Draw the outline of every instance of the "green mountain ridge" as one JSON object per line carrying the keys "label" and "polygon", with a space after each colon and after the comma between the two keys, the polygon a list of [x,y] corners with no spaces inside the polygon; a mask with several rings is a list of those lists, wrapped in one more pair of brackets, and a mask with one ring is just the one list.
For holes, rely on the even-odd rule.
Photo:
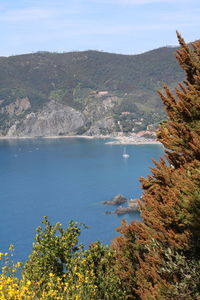
{"label": "green mountain ridge", "polygon": [[[144,129],[146,125],[158,122],[164,117],[163,107],[159,97],[156,92],[165,83],[172,87],[178,82],[183,80],[183,74],[178,65],[175,58],[175,52],[177,48],[169,47],[163,47],[137,55],[125,55],[94,51],[60,53],[40,52],[7,57],[0,57],[0,131],[1,135],[7,135],[10,129],[14,124],[15,130],[10,133],[20,135],[22,134],[20,127],[28,126],[31,124],[24,124],[25,117],[32,112],[36,114],[34,122],[38,120],[37,114],[45,109],[48,104],[52,101],[55,103],[72,108],[82,114],[83,124],[80,128],[77,128],[70,131],[62,129],[58,134],[67,134],[88,133],[89,128],[94,125],[94,122],[107,118],[113,119],[113,124],[112,129],[108,130],[105,124],[98,128],[99,133],[105,134],[109,131],[118,131],[119,129],[117,125],[120,120],[123,123],[124,131],[127,132],[134,129],[134,120],[138,122],[141,118],[145,120],[144,124],[140,129]],[[21,104],[16,102],[17,99],[23,99],[28,98],[30,105],[26,104],[26,109],[19,108]],[[131,113],[131,117],[119,116],[123,111]],[[33,135],[37,135],[37,128]],[[98,106],[98,115],[95,111]],[[45,131],[39,134],[46,135]],[[47,121],[43,126],[48,126]]]}

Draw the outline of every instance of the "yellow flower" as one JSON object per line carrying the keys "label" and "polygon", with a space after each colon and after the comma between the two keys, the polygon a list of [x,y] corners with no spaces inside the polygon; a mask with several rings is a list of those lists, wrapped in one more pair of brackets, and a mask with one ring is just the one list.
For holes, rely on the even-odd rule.
{"label": "yellow flower", "polygon": [[15,265],[15,268],[19,268],[21,266],[21,262],[17,262]]}
{"label": "yellow flower", "polygon": [[11,252],[14,248],[13,244],[10,244],[9,249]]}
{"label": "yellow flower", "polygon": [[31,281],[29,280],[26,282],[27,286],[30,286],[31,285]]}

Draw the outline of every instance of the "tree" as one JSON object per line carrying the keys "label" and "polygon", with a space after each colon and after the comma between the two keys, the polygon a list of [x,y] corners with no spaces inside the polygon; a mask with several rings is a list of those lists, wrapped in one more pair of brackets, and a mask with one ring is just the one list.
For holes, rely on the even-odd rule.
{"label": "tree", "polygon": [[200,137],[200,40],[187,45],[178,32],[177,34],[180,46],[176,56],[182,68],[186,73],[187,80],[176,88],[175,96],[166,85],[164,94],[159,92],[169,119],[161,125],[157,133],[158,140],[165,146],[165,159],[161,158],[159,162],[155,162],[155,167],[151,168],[152,174],[146,178],[141,178],[143,193],[142,199],[140,203],[143,222],[132,222],[128,224],[124,221],[118,231],[124,235],[113,240],[113,248],[117,251],[118,273],[129,289],[130,299],[160,299],[200,299],[200,281],[199,277],[200,255]]}
{"label": "tree", "polygon": [[[92,299],[103,300],[116,299],[121,300],[125,299],[126,291],[115,271],[115,255],[113,250],[99,242],[92,243],[87,250],[84,250],[84,246],[79,243],[78,239],[81,233],[81,226],[77,223],[70,221],[68,228],[63,228],[59,222],[54,225],[51,224],[46,216],[42,222],[43,226],[38,227],[32,252],[23,269],[22,274],[22,279],[18,284],[17,291],[21,292],[25,289],[27,289],[27,295],[35,295],[30,299],[68,299],[73,300],[77,299],[82,300]],[[8,285],[7,282],[9,278],[5,277],[6,281],[1,285],[0,281],[0,289],[7,289]],[[27,282],[29,283],[27,288]]]}
{"label": "tree", "polygon": [[51,225],[47,217],[44,217],[42,222],[44,229],[40,225],[36,230],[35,243],[33,243],[33,249],[25,265],[23,272],[23,276],[27,279],[36,284],[40,281],[40,285],[47,285],[49,281],[49,274],[51,273],[57,276],[61,277],[67,272],[72,272],[73,265],[73,261],[77,256],[79,251],[83,250],[82,245],[78,245],[78,238],[81,232],[80,226],[76,222],[70,221],[69,225],[66,229],[62,228],[61,223],[56,223],[55,226]]}

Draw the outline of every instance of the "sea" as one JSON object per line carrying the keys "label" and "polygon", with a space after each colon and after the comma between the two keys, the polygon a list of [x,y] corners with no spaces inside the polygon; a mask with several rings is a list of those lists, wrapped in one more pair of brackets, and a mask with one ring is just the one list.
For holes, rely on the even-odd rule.
{"label": "sea", "polygon": [[98,240],[106,244],[110,244],[111,240],[120,234],[115,229],[120,226],[122,218],[128,221],[141,219],[139,212],[119,216],[115,214],[107,214],[106,212],[113,212],[117,207],[102,204],[104,201],[111,200],[116,194],[122,194],[129,199],[140,197],[142,193],[139,178],[151,173],[149,167],[153,165],[151,158],[158,160],[163,154],[163,148],[159,145],[126,145],[126,151],[130,158],[123,158],[124,146],[107,144],[105,139],[64,138],[52,139],[22,139],[0,140],[0,228],[0,252],[7,251],[10,244],[14,244],[16,260],[25,261],[31,252],[36,228],[41,225],[42,217],[47,216],[51,223],[61,222],[65,229],[71,220],[86,224],[90,228],[81,230],[80,242],[84,243],[86,249],[90,243]]}

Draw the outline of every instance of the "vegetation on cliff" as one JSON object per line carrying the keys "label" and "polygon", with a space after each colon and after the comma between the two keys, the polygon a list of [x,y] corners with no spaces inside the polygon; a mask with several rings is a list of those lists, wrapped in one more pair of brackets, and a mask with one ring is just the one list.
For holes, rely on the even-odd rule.
{"label": "vegetation on cliff", "polygon": [[[121,128],[113,128],[112,130],[122,129],[126,132],[131,131],[135,122],[139,122],[143,119],[141,124],[136,126],[136,129],[144,130],[148,124],[156,123],[164,118],[163,106],[155,92],[159,88],[161,88],[164,82],[172,86],[183,78],[183,73],[178,67],[174,56],[175,48],[165,47],[159,49],[150,51],[146,53],[138,55],[123,55],[92,51],[65,53],[57,53],[41,52],[30,54],[7,57],[0,57],[0,134],[5,135],[12,126],[16,125],[16,130],[24,134],[24,127],[28,127],[27,132],[37,120],[31,113],[38,113],[43,111],[52,100],[59,106],[70,107],[83,114],[87,121],[76,130],[72,130],[74,134],[81,134],[86,132],[94,122],[108,116],[114,119],[117,127],[118,122],[121,122]],[[27,98],[30,102],[30,107],[23,110],[20,115],[17,111],[16,100]],[[106,105],[106,99],[113,99],[113,103],[105,116],[104,107]],[[100,130],[102,134],[108,133],[109,125],[104,129]],[[131,115],[121,115],[122,112],[130,112]],[[59,134],[68,134],[62,130]],[[27,124],[29,119],[31,124]],[[13,135],[17,135],[14,130]],[[37,135],[42,135],[39,131]]]}
{"label": "vegetation on cliff", "polygon": [[84,250],[83,246],[78,244],[78,238],[80,234],[80,226],[72,222],[67,229],[63,229],[59,223],[52,227],[47,218],[43,220],[44,227],[38,227],[36,238],[31,255],[22,270],[22,279],[17,279],[16,271],[21,265],[17,263],[9,265],[8,253],[1,254],[0,258],[3,263],[0,279],[0,293],[1,299],[73,299],[89,299],[104,300],[127,299],[150,300],[187,300],[200,299],[200,153],[200,41],[193,42],[189,47],[178,33],[178,39],[181,47],[177,52],[177,58],[182,68],[186,72],[187,80],[176,88],[176,94],[172,93],[169,88],[165,85],[165,93],[160,93],[169,119],[161,125],[158,131],[158,139],[162,142],[166,149],[165,159],[161,158],[159,162],[155,162],[155,167],[151,169],[152,175],[141,179],[143,193],[141,205],[142,223],[133,221],[129,224],[124,221],[118,230],[122,235],[113,240],[111,249],[97,242],[91,245],[88,250]]}

